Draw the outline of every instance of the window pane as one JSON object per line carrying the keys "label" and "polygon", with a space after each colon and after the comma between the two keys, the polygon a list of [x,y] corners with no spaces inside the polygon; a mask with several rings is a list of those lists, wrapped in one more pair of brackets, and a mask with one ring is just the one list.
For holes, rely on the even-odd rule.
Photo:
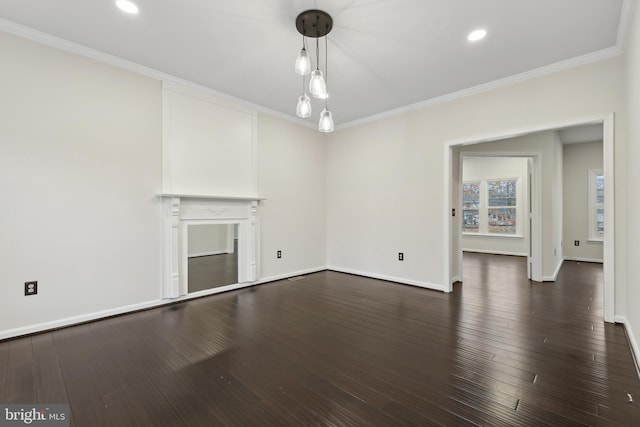
{"label": "window pane", "polygon": [[596,213],[596,231],[599,233],[603,233],[604,229],[604,209],[602,208],[597,208]]}
{"label": "window pane", "polygon": [[502,234],[516,234],[516,208],[517,204],[516,193],[516,186],[517,180],[499,180],[487,182],[488,194],[488,232]]}
{"label": "window pane", "polygon": [[604,207],[604,177],[601,175],[596,175],[595,180],[596,178],[596,206],[600,208],[600,207]]}
{"label": "window pane", "polygon": [[478,209],[480,204],[479,200],[480,186],[478,182],[473,183],[463,183],[463,208],[465,209],[470,208],[474,209]]}
{"label": "window pane", "polygon": [[511,234],[516,234],[516,208],[490,208],[488,211],[488,230],[490,233]]}
{"label": "window pane", "polygon": [[507,206],[516,206],[516,180],[501,180],[497,181],[487,181],[488,195],[488,207]]}
{"label": "window pane", "polygon": [[463,217],[462,232],[479,232],[479,211],[476,209],[463,209]]}
{"label": "window pane", "polygon": [[604,177],[601,171],[590,171],[589,196],[590,211],[589,218],[589,239],[599,240],[602,238],[604,231]]}

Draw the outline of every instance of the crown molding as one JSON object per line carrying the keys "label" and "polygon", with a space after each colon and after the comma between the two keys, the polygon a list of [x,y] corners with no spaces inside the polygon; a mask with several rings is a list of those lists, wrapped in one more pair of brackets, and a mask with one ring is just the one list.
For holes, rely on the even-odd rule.
{"label": "crown molding", "polygon": [[407,113],[446,103],[463,98],[487,92],[556,73],[578,67],[612,58],[622,54],[622,49],[615,45],[614,47],[608,48],[566,60],[494,81],[422,101],[402,107],[359,119],[336,126],[336,131],[358,126]]}
{"label": "crown molding", "polygon": [[268,115],[311,129],[317,128],[314,124],[295,116],[286,114],[213,89],[202,85],[191,82],[170,74],[162,72],[116,56],[43,32],[0,18],[0,31],[15,35],[45,45],[113,66],[164,82],[171,82],[186,86],[219,98],[259,112]]}
{"label": "crown molding", "polygon": [[445,103],[466,97],[486,92],[563,71],[615,57],[624,53],[630,29],[631,21],[636,4],[636,0],[623,0],[623,2],[615,46],[580,56],[494,81],[422,101],[402,107],[341,124],[335,126],[336,131],[370,123],[387,118]]}
{"label": "crown molding", "polygon": [[[615,46],[559,62],[490,82],[415,103],[341,124],[336,125],[336,131],[347,129],[453,101],[470,96],[479,94],[589,64],[612,58],[622,54],[627,40],[636,0],[623,0],[620,22]],[[316,125],[306,120],[260,105],[248,101],[180,78],[103,52],[83,45],[0,18],[0,30],[12,34],[65,51],[72,53],[165,82],[173,82],[243,106],[264,114],[310,129],[316,129]]]}

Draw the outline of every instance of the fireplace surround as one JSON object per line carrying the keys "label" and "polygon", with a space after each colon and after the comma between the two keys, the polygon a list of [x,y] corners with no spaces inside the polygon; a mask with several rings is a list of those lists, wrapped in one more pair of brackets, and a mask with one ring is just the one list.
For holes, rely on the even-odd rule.
{"label": "fireplace surround", "polygon": [[172,299],[188,296],[188,226],[209,224],[214,225],[238,224],[238,283],[198,292],[198,295],[215,293],[252,285],[257,280],[259,272],[258,257],[258,238],[259,234],[257,217],[260,198],[173,194],[161,193],[163,208],[163,299]]}

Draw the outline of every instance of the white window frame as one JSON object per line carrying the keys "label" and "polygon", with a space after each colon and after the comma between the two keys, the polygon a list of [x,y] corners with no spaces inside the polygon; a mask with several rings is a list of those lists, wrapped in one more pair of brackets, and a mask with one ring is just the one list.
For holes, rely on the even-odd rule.
{"label": "white window frame", "polygon": [[[462,193],[463,197],[462,206],[461,213],[462,211],[462,228],[464,234],[472,235],[476,235],[480,233],[481,213],[483,207],[482,200],[482,184],[481,180],[470,180],[463,183]],[[470,208],[469,209],[465,208],[464,203],[464,184],[477,184],[479,188],[479,192],[478,207],[477,209]],[[464,228],[465,223],[464,218],[464,214],[466,210],[474,211],[477,210],[479,217],[479,226],[477,230],[471,231],[466,231]]]}
{"label": "white window frame", "polygon": [[[603,170],[599,169],[592,169],[588,171],[588,228],[588,241],[593,242],[603,242],[604,236],[604,231],[598,231],[597,224],[597,212],[598,208],[597,203],[597,191],[596,180],[598,176],[603,176]],[[600,208],[604,210],[604,205]]]}
{"label": "white window frame", "polygon": [[[488,178],[476,179],[464,181],[463,184],[480,183],[479,212],[479,228],[477,232],[468,232],[463,230],[464,222],[462,221],[461,231],[464,236],[498,237],[501,238],[523,238],[522,229],[522,211],[523,207],[522,194],[522,179],[519,177],[492,177]],[[488,228],[488,212],[490,208],[488,205],[488,182],[494,181],[516,181],[516,229],[514,234],[510,234],[494,232],[490,232]],[[501,207],[491,207],[491,209],[498,209]],[[464,204],[461,211],[464,212]],[[507,208],[512,208],[512,205]]]}

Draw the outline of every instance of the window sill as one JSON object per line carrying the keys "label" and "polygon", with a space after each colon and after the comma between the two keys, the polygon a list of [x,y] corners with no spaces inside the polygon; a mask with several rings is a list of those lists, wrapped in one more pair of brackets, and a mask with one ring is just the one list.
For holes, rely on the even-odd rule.
{"label": "window sill", "polygon": [[468,233],[464,232],[462,234],[465,238],[466,236],[477,237],[483,237],[498,238],[521,239],[525,237],[523,235],[515,234],[508,234],[486,233]]}

